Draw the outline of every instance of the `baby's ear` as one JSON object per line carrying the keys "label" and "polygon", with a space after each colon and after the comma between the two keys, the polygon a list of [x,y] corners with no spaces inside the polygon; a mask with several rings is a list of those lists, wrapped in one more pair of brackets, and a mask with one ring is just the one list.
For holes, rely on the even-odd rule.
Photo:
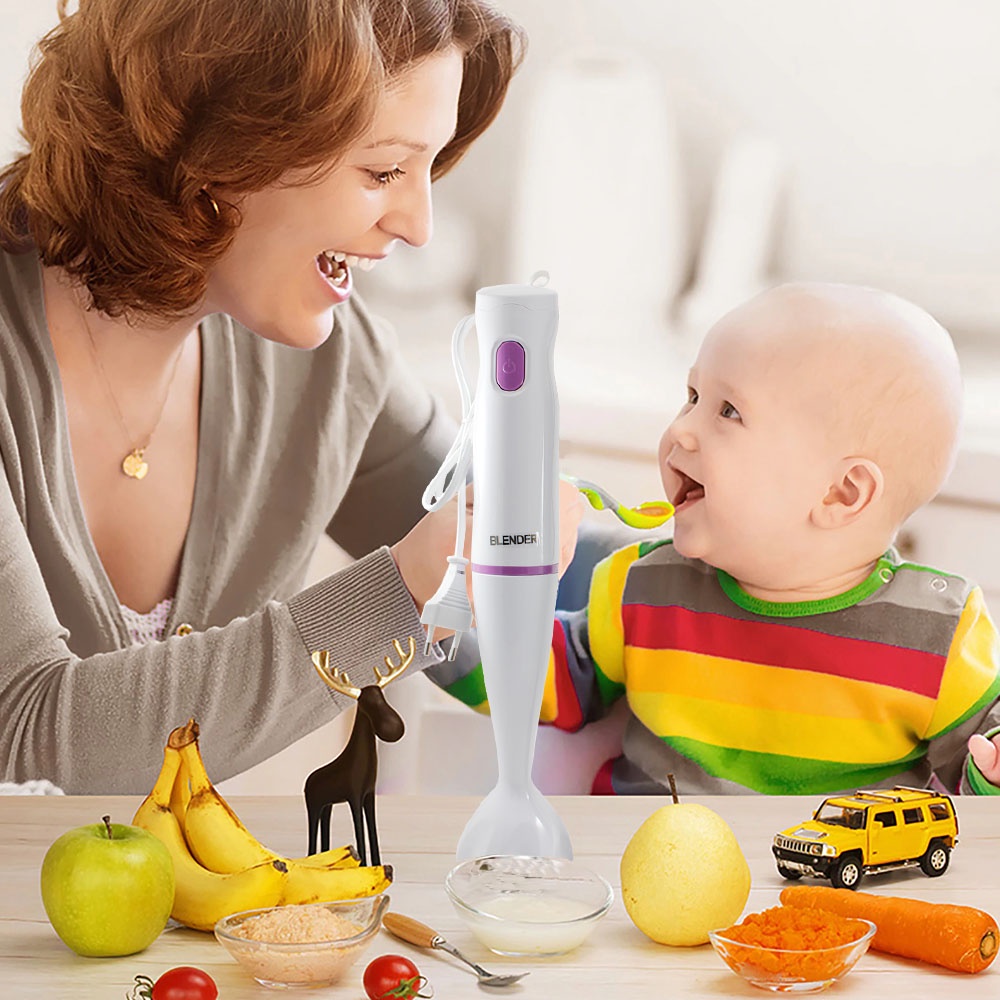
{"label": "baby's ear", "polygon": [[822,501],[813,508],[810,517],[816,526],[822,528],[838,528],[852,523],[883,495],[885,486],[883,473],[878,464],[868,459],[853,457],[845,459],[838,465],[834,479]]}

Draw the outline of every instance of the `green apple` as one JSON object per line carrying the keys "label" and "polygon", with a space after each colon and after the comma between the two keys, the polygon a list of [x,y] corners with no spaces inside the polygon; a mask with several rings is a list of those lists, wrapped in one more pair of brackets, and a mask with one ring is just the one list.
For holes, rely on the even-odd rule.
{"label": "green apple", "polygon": [[172,858],[162,842],[143,828],[113,823],[105,816],[102,823],[83,826],[65,832],[49,847],[41,868],[41,895],[48,918],[62,941],[79,955],[94,957],[124,956],[143,950],[162,932],[170,915],[174,897],[174,872]]}

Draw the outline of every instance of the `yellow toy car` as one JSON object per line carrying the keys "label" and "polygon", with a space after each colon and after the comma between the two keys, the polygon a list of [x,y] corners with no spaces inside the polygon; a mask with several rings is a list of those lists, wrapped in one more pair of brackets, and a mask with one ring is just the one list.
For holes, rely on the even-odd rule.
{"label": "yellow toy car", "polygon": [[957,842],[958,825],[951,797],[928,790],[897,786],[891,789],[859,790],[854,793],[825,799],[810,820],[781,832],[774,837],[772,848],[779,873],[785,878],[795,881],[805,875],[827,878],[838,888],[856,889],[865,875],[918,866],[930,877],[940,876],[948,869],[951,851]]}

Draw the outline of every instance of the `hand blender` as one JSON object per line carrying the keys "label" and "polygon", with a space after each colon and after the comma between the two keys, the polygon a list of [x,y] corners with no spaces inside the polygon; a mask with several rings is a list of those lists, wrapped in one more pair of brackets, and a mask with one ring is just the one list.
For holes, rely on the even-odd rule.
{"label": "hand blender", "polygon": [[456,848],[459,859],[501,854],[572,858],[570,838],[559,816],[534,785],[531,772],[541,703],[552,638],[559,563],[558,502],[558,403],[552,362],[559,310],[555,291],[534,285],[498,285],[477,291],[475,316],[480,364],[475,406],[472,456],[475,490],[471,569],[479,646],[496,745],[499,781],[468,822]]}

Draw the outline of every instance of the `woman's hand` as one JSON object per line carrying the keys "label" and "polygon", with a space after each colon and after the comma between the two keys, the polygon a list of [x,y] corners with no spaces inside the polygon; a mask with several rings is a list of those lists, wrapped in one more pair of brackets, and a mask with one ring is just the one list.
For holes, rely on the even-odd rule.
{"label": "woman's hand", "polygon": [[[454,551],[458,507],[456,499],[434,512],[426,514],[403,539],[390,548],[401,575],[419,611],[423,610],[424,604],[435,594],[447,568],[447,559]],[[583,515],[583,502],[576,488],[560,480],[559,487],[560,577],[572,560],[575,551],[578,528]],[[470,487],[466,530],[465,557],[470,558],[474,506]],[[467,577],[471,604],[471,572]]]}
{"label": "woman's hand", "polygon": [[[418,612],[422,613],[425,603],[433,596],[441,582],[448,567],[447,558],[454,553],[457,523],[458,501],[457,497],[436,511],[425,514],[410,531],[390,549],[400,574],[416,605]],[[464,555],[468,558],[470,554],[472,501],[470,488],[467,508],[468,514]],[[471,574],[467,575],[471,603]]]}
{"label": "woman's hand", "polygon": [[560,480],[559,485],[559,505],[560,554],[559,575],[561,578],[574,557],[579,526],[582,520],[585,508],[581,494],[575,486]]}

